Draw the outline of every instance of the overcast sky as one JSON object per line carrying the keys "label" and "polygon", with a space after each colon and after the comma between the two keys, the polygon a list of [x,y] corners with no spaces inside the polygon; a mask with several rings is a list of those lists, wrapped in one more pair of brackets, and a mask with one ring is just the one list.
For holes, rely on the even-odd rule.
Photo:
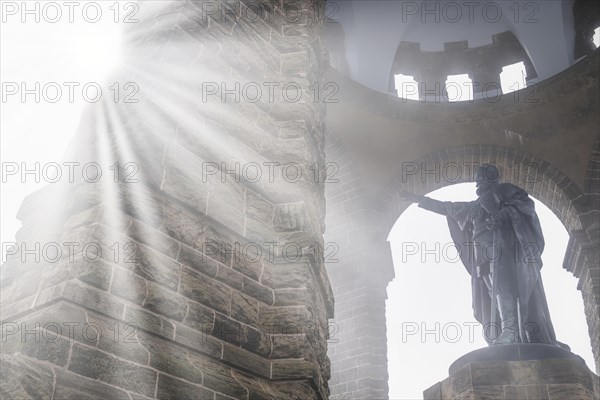
{"label": "overcast sky", "polygon": [[[446,377],[449,364],[462,354],[485,345],[472,317],[469,278],[461,263],[436,260],[431,255],[422,263],[419,255],[407,256],[402,252],[410,242],[431,249],[437,242],[443,247],[450,239],[444,218],[413,207],[404,213],[390,234],[395,263],[396,278],[387,289],[389,298],[387,307],[390,399],[405,399],[420,398],[423,390]],[[115,23],[107,2],[103,4],[105,17],[92,24],[78,17],[74,23],[20,22],[18,18],[10,18],[0,25],[0,39],[1,81],[43,85],[49,82],[96,82],[107,88],[111,84],[104,79],[118,61],[120,33],[123,29],[123,23]],[[77,95],[74,102],[20,101],[18,96],[2,101],[1,136],[2,162],[33,163],[61,162],[68,143],[74,133],[84,106],[89,103]],[[543,273],[551,312],[559,340],[567,343],[593,367],[593,361],[580,293],[576,289],[576,280],[561,267],[568,238],[566,232],[558,220],[545,206],[537,204],[547,242]],[[24,182],[10,178],[2,184],[1,242],[11,242],[20,224],[16,219],[18,208],[26,195],[44,186],[45,182],[36,183],[32,178]],[[431,196],[447,200],[470,199],[474,198],[474,188],[468,184],[444,188]],[[422,329],[428,329],[428,335],[421,337]]]}

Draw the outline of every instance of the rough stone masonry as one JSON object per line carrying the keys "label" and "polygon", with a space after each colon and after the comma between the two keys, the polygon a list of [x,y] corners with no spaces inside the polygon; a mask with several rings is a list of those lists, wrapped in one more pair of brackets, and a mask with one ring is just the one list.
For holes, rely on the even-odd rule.
{"label": "rough stone masonry", "polygon": [[[86,111],[66,161],[128,166],[135,179],[104,174],[100,180],[52,185],[27,197],[18,215],[23,225],[16,239],[30,249],[58,242],[63,250],[59,258],[13,256],[2,268],[2,398],[61,399],[320,399],[328,397],[327,319],[333,316],[333,299],[323,265],[324,193],[322,172],[316,168],[324,159],[324,106],[308,89],[320,84],[327,64],[320,34],[325,0],[301,0],[288,7],[284,1],[222,2],[192,1],[150,2],[144,18],[127,32],[126,70],[116,72],[115,79],[137,83],[137,103],[116,103],[107,97]],[[312,94],[298,97],[280,89],[285,86]],[[242,173],[258,166],[261,176]],[[274,88],[257,96],[256,87]],[[248,92],[235,93],[236,83]]]}

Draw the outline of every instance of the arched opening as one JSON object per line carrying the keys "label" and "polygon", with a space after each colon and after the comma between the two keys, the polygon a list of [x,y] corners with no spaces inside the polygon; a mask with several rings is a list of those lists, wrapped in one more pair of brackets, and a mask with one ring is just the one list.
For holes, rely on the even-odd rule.
{"label": "arched opening", "polygon": [[504,94],[523,89],[523,88],[527,87],[526,79],[527,77],[526,73],[526,69],[523,61],[503,67],[500,77],[502,91]]}
{"label": "arched opening", "polygon": [[[402,214],[392,229],[388,238],[392,252],[396,277],[388,286],[388,299],[386,305],[388,348],[389,398],[419,398],[423,390],[434,382],[447,376],[447,368],[455,359],[472,350],[486,346],[480,326],[472,315],[470,282],[450,238],[445,218],[411,205]],[[535,200],[546,241],[546,249],[543,255],[544,266],[542,275],[553,321],[558,339],[570,345],[573,352],[583,357],[590,368],[594,368],[594,360],[591,349],[581,294],[575,290],[578,280],[561,267],[568,241],[568,234],[564,226],[548,207],[539,201]],[[463,183],[434,190],[428,196],[441,200],[456,201],[469,201],[475,198],[474,183]]]}
{"label": "arched opening", "polygon": [[419,100],[419,91],[418,84],[413,76],[406,75],[402,74],[396,74],[395,77],[395,87],[399,97],[405,99],[415,100]]}
{"label": "arched opening", "polygon": [[460,74],[458,75],[448,75],[447,79],[445,83],[445,90],[447,94],[447,99],[449,102],[468,101],[473,100],[473,83],[471,79],[468,74]]}

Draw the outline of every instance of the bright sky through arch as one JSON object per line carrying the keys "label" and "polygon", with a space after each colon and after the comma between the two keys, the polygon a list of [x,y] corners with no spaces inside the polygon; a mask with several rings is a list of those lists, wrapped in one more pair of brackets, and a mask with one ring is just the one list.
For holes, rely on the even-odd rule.
{"label": "bright sky through arch", "polygon": [[[503,67],[502,73],[499,76],[501,87],[504,94],[519,90],[527,87],[525,67],[523,61]],[[472,82],[467,74],[448,76],[448,80],[445,82],[449,101],[469,101],[473,99]],[[398,74],[395,77],[395,86],[398,97],[413,100],[419,100],[419,86],[413,76]],[[488,83],[477,83],[480,85],[484,85]]]}
{"label": "bright sky through arch", "polygon": [[395,77],[395,87],[399,97],[412,100],[419,100],[419,89],[418,84],[415,80],[413,76],[410,76],[401,74],[397,74]]}
{"label": "bright sky through arch", "polygon": [[473,100],[473,83],[471,79],[468,74],[460,74],[458,75],[449,75],[445,83],[446,90],[447,96],[449,102],[469,101]]}
{"label": "bright sky through arch", "polygon": [[504,94],[523,89],[527,86],[526,81],[526,72],[524,63],[522,61],[520,62],[503,67],[502,72],[500,75],[500,79],[502,90]]}

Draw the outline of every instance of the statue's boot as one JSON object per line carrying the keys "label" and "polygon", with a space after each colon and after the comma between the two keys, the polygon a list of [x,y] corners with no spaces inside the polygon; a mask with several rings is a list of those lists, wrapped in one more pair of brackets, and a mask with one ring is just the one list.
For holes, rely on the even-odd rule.
{"label": "statue's boot", "polygon": [[501,294],[497,295],[498,307],[501,319],[501,325],[502,331],[499,337],[494,342],[495,345],[509,344],[518,343],[518,325],[517,302],[515,296],[508,294]]}

